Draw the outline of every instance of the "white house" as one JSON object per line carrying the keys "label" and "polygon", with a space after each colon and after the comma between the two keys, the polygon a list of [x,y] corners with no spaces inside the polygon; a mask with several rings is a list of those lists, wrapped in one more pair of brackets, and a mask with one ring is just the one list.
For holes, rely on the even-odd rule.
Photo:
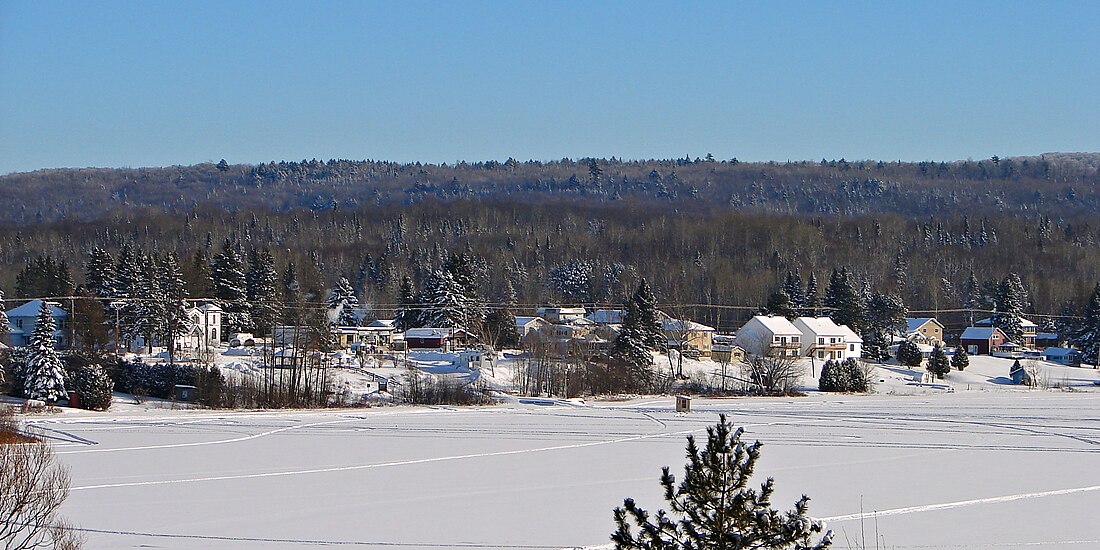
{"label": "white house", "polygon": [[[221,325],[224,312],[220,307],[212,303],[208,303],[191,307],[185,310],[188,322],[174,338],[174,349],[181,351],[203,350],[218,345],[223,334]],[[148,347],[148,343],[139,334],[130,344],[130,350],[141,350]],[[153,343],[158,346],[163,345],[160,341]]]}
{"label": "white house", "polygon": [[836,359],[841,360],[847,357],[848,347],[846,331],[828,317],[799,317],[792,323],[802,334],[800,355],[813,357],[824,360]]}
{"label": "white house", "polygon": [[562,323],[584,318],[586,311],[583,307],[574,308],[562,307],[541,307],[536,310],[536,315],[552,323]]}
{"label": "white house", "polygon": [[849,357],[859,359],[862,357],[862,348],[863,342],[862,338],[846,325],[838,325],[844,331],[845,341],[848,347],[845,357]]}
{"label": "white house", "polygon": [[[6,312],[10,327],[9,337],[11,346],[26,346],[37,324],[37,318],[41,309],[43,301],[35,299]],[[47,302],[56,327],[53,335],[57,347],[65,347],[69,345],[68,334],[68,313],[62,309],[55,302]]]}
{"label": "white house", "polygon": [[796,357],[800,356],[802,335],[801,331],[785,318],[781,316],[763,315],[756,315],[738,330],[736,341],[748,353],[759,356],[768,355],[784,357]]}
{"label": "white house", "polygon": [[515,316],[515,323],[518,337],[521,341],[530,334],[541,330],[550,326],[550,323],[541,317],[519,316]]}

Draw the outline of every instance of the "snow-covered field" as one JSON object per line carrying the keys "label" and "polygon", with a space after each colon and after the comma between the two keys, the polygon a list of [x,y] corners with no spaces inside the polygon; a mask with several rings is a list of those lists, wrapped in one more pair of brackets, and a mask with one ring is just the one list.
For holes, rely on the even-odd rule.
{"label": "snow-covered field", "polygon": [[[905,386],[903,373],[886,385],[899,391],[863,396],[813,394],[803,398],[696,399],[692,414],[675,415],[670,397],[580,404],[535,399],[481,409],[388,407],[357,410],[264,412],[225,412],[123,408],[106,414],[80,412],[29,418],[30,427],[52,437],[61,460],[71,467],[72,491],[62,513],[84,530],[91,548],[290,548],[315,545],[390,548],[560,548],[605,544],[612,529],[611,510],[629,495],[651,510],[663,505],[657,480],[663,464],[681,472],[686,434],[701,434],[723,411],[765,445],[757,475],[777,478],[776,506],[788,507],[804,492],[812,497],[811,511],[837,532],[837,548],[875,547],[892,548],[1100,548],[1100,524],[1094,520],[1100,491],[1100,392],[1018,391],[998,384],[977,365],[959,376],[955,393]],[[1071,369],[1085,383],[1096,374],[1090,369]]]}

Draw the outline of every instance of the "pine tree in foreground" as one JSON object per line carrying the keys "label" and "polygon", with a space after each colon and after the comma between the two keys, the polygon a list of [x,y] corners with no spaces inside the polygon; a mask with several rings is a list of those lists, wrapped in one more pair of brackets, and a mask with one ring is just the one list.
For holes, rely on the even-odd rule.
{"label": "pine tree in foreground", "polygon": [[[832,531],[826,531],[823,523],[807,516],[809,498],[804,496],[796,502],[793,510],[782,512],[771,507],[770,499],[774,491],[774,481],[769,477],[757,490],[748,486],[760,453],[761,443],[746,444],[741,441],[743,429],[734,430],[724,415],[720,415],[718,425],[707,428],[707,442],[704,450],[699,450],[693,437],[689,435],[684,479],[678,486],[668,467],[664,467],[661,481],[672,515],[661,509],[653,517],[629,498],[614,513],[617,529],[611,536],[617,549],[671,550],[750,549],[786,549],[803,550],[822,549],[831,545]],[[639,528],[636,534],[629,524],[631,520]]]}
{"label": "pine tree in foreground", "polygon": [[25,393],[28,398],[53,402],[63,399],[67,396],[63,363],[54,348],[54,332],[56,328],[52,315],[52,307],[47,301],[43,301],[37,318],[35,328],[31,336],[26,355],[26,370]]}
{"label": "pine tree in foreground", "polygon": [[964,345],[957,346],[954,354],[951,359],[951,366],[962,372],[969,364],[969,357]]}
{"label": "pine tree in foreground", "polygon": [[951,371],[951,365],[947,356],[942,346],[936,346],[932,353],[930,354],[927,365],[927,370],[938,379],[942,379]]}

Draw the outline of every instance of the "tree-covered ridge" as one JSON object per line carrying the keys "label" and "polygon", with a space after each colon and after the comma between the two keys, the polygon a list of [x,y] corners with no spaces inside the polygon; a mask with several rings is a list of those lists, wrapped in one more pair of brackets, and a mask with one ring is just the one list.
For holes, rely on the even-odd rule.
{"label": "tree-covered ridge", "polygon": [[947,162],[899,162],[835,160],[753,163],[704,158],[628,161],[614,159],[565,159],[549,162],[516,160],[445,164],[399,163],[382,161],[314,160],[270,162],[257,165],[204,164],[158,168],[116,169],[53,169],[0,176],[10,207],[0,210],[0,223],[29,224],[65,218],[94,220],[137,208],[164,212],[206,206],[228,210],[253,209],[269,211],[321,210],[465,199],[578,203],[617,203],[670,206],[681,209],[732,208],[757,212],[854,215],[876,213],[927,215],[966,209],[978,213],[1051,211],[1069,215],[1100,211],[1099,155],[1048,154],[1044,156]]}

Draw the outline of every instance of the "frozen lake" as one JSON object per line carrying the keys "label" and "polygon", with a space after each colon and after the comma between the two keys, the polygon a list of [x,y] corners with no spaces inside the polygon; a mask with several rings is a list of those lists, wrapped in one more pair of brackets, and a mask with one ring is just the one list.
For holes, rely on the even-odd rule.
{"label": "frozen lake", "polygon": [[827,519],[839,548],[874,547],[875,535],[887,548],[1100,548],[1100,522],[1095,521],[1100,482],[1100,393],[976,392],[926,396],[816,396],[788,399],[695,400],[693,414],[675,416],[670,398],[584,406],[523,404],[469,409],[391,408],[310,412],[139,411],[101,414],[78,413],[30,420],[31,426],[55,438],[55,449],[71,470],[73,488],[62,514],[85,530],[89,548],[291,548],[309,545],[391,548],[558,548],[606,544],[613,525],[610,511],[629,495],[649,510],[664,506],[657,479],[664,464],[681,474],[686,433],[700,433],[724,411],[753,438],[765,442],[757,475],[776,477],[776,506],[786,509],[803,493],[811,495],[810,514]]}

